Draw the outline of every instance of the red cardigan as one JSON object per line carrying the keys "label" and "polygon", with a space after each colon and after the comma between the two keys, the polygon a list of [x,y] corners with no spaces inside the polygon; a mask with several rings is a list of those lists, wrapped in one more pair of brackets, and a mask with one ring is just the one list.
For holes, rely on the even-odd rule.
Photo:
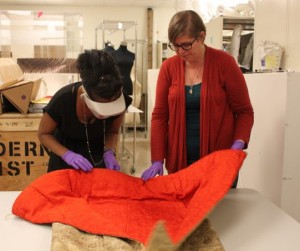
{"label": "red cardigan", "polygon": [[[200,102],[200,156],[202,157],[216,150],[225,149],[229,149],[235,139],[243,139],[246,143],[246,149],[250,138],[250,135],[254,120],[254,114],[245,80],[242,73],[233,57],[223,51],[206,46],[205,61],[202,82]],[[156,100],[152,115],[151,128],[151,157],[152,161],[166,159],[166,168],[170,174],[187,167],[186,145],[185,96],[185,62],[178,56],[176,55],[164,61],[161,67],[158,78],[156,92]]]}

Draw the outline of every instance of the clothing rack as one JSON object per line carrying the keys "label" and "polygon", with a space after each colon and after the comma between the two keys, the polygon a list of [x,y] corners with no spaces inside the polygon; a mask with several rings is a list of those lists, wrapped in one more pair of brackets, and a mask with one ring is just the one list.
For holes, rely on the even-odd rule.
{"label": "clothing rack", "polygon": [[[116,33],[123,32],[123,37],[118,39],[122,41],[126,41],[126,32],[129,30],[133,30],[134,34],[134,38],[130,40],[134,45],[134,49],[135,57],[137,57],[137,23],[134,21],[107,20],[106,20],[102,20],[99,25],[95,29],[95,47],[97,50],[98,46],[99,40],[98,36],[100,36],[99,31],[101,31],[102,39],[102,49],[105,45],[105,37],[114,35]],[[131,174],[135,173],[135,168],[136,146],[136,113],[133,113],[133,144],[132,153],[125,145],[125,135],[126,131],[125,128],[125,124],[123,121],[122,132],[122,154],[127,154],[132,160],[132,165],[130,171]],[[137,65],[138,64],[134,63],[134,70],[133,91],[134,103],[132,104],[136,107],[135,103],[136,99],[136,92],[137,70]]]}

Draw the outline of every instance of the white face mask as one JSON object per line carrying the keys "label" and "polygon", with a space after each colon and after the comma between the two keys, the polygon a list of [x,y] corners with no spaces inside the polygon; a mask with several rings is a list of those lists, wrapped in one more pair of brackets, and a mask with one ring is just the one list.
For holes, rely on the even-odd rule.
{"label": "white face mask", "polygon": [[123,94],[117,99],[111,102],[102,103],[91,100],[87,93],[83,93],[82,95],[81,93],[81,98],[83,98],[88,107],[95,117],[99,119],[104,119],[109,117],[118,115],[124,112],[126,108],[125,104],[125,100]]}

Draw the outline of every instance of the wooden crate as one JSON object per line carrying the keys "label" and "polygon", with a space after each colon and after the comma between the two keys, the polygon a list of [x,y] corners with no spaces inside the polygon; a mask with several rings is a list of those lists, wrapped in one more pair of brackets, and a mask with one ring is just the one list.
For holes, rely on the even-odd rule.
{"label": "wooden crate", "polygon": [[24,115],[20,114],[7,114],[9,113],[0,115],[0,191],[18,191],[22,190],[34,180],[41,175],[46,173],[48,164],[49,155],[45,148],[42,147],[37,136],[37,130],[41,116],[41,114],[28,114]]}

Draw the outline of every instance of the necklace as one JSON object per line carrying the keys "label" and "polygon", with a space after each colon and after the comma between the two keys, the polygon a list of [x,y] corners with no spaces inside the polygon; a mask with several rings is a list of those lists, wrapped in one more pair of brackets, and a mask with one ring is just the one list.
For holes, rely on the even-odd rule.
{"label": "necklace", "polygon": [[[88,131],[87,118],[86,113],[85,106],[83,103],[84,119],[85,131],[86,137],[86,141],[87,147],[89,154],[90,157],[93,163],[94,167],[97,166],[99,166],[103,161],[103,157],[99,162],[95,162],[92,154],[90,145]],[[103,131],[104,143],[105,141],[105,132],[106,130],[105,125],[105,121],[103,118]]]}
{"label": "necklace", "polygon": [[193,81],[192,82],[188,72],[187,66],[186,64],[185,70],[187,77],[188,81],[189,81],[188,85],[190,86],[189,92],[192,96],[193,92],[193,87],[195,83],[197,78],[198,78],[200,70],[200,67]]}

